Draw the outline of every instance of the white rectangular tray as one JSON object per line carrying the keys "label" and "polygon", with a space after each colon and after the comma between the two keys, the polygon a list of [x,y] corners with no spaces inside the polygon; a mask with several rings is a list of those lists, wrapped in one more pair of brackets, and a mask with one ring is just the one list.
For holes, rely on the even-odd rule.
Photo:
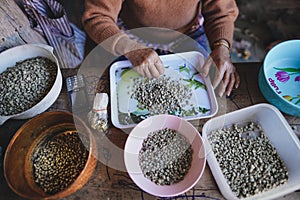
{"label": "white rectangular tray", "polygon": [[204,125],[202,131],[202,137],[203,137],[207,154],[206,157],[210,168],[218,186],[223,196],[227,199],[234,200],[238,200],[239,198],[235,196],[226,180],[226,179],[222,172],[221,168],[213,151],[210,143],[207,138],[212,134],[212,131],[221,129],[225,127],[229,127],[233,124],[241,124],[247,122],[258,122],[261,126],[264,132],[278,153],[281,159],[283,160],[288,171],[288,182],[277,187],[256,195],[243,199],[248,200],[265,200],[278,198],[300,189],[300,172],[299,168],[300,160],[300,144],[299,140],[291,128],[286,120],[277,108],[269,104],[263,103],[251,106],[210,119]]}
{"label": "white rectangular tray", "polygon": [[[204,111],[195,115],[182,117],[187,120],[192,120],[213,117],[217,112],[218,106],[215,94],[209,77],[202,77],[200,73],[199,73],[204,63],[204,58],[201,53],[192,51],[194,52],[189,52],[174,54],[160,56],[161,59],[165,67],[165,73],[173,78],[178,79],[181,77],[181,82],[183,78],[190,81],[186,81],[186,84],[189,84],[192,90],[194,102],[197,108],[205,108]],[[111,119],[114,126],[120,128],[133,128],[138,122],[128,120],[137,109],[136,103],[131,97],[129,88],[132,88],[134,82],[123,76],[124,71],[132,68],[131,62],[127,60],[123,61],[120,61],[113,63],[110,69],[110,85]],[[196,86],[199,82],[203,87]]]}

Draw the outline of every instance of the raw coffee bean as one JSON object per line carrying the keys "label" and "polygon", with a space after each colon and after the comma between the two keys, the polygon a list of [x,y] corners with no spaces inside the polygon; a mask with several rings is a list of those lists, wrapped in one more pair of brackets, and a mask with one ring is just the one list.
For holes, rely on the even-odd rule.
{"label": "raw coffee bean", "polygon": [[15,66],[10,67],[5,71],[0,74],[0,116],[7,116],[17,114],[25,111],[29,109],[35,105],[45,97],[50,90],[55,81],[57,73],[57,65],[53,62],[47,58],[43,57],[36,57],[17,62]]}
{"label": "raw coffee bean", "polygon": [[88,152],[81,140],[77,132],[65,132],[61,134],[56,135],[47,140],[41,144],[39,150],[35,155],[33,159],[33,174],[35,183],[47,194],[54,194],[63,190],[67,187],[74,182],[83,169],[85,165],[88,158]]}
{"label": "raw coffee bean", "polygon": [[132,98],[137,100],[140,104],[140,108],[149,110],[150,115],[163,114],[171,114],[176,112],[180,113],[181,109],[184,107],[184,103],[188,101],[191,97],[192,92],[191,88],[187,85],[182,84],[181,81],[172,80],[170,77],[161,76],[160,78],[150,78],[134,79],[134,88],[132,94]]}
{"label": "raw coffee bean", "polygon": [[166,128],[164,129],[155,131],[149,134],[147,138],[143,141],[142,148],[139,152],[139,164],[145,177],[149,179],[156,184],[161,185],[170,185],[178,182],[182,180],[187,173],[191,166],[193,152],[190,144],[186,138],[182,135],[174,130]]}
{"label": "raw coffee bean", "polygon": [[208,138],[220,167],[229,185],[238,198],[244,198],[252,196],[282,185],[288,181],[288,172],[286,167],[275,148],[267,137],[259,124],[252,122],[242,125],[233,124],[232,127],[221,129],[211,132]]}

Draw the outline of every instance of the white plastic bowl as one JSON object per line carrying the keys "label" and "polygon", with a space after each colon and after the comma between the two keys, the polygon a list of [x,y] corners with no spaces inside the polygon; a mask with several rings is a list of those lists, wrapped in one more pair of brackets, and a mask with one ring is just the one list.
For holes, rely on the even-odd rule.
{"label": "white plastic bowl", "polygon": [[205,144],[207,155],[207,160],[210,168],[218,186],[221,192],[226,199],[234,200],[238,199],[232,191],[229,185],[228,185],[210,145],[208,138],[212,131],[228,127],[235,123],[237,124],[251,121],[259,123],[264,131],[264,132],[275,148],[281,158],[284,162],[287,168],[289,176],[288,182],[275,188],[254,196],[244,199],[248,200],[259,199],[264,200],[277,198],[300,189],[300,172],[299,168],[300,160],[300,144],[299,140],[279,110],[275,107],[269,104],[259,104],[248,107],[211,119],[205,123],[202,130],[202,134]]}
{"label": "white plastic bowl", "polygon": [[37,115],[45,111],[55,102],[59,95],[62,87],[62,76],[57,58],[55,56],[53,53],[53,48],[50,46],[42,44],[26,44],[11,48],[1,53],[0,54],[0,74],[4,71],[9,67],[14,66],[17,62],[22,61],[26,59],[35,57],[40,56],[45,57],[56,63],[57,69],[57,75],[54,83],[52,87],[46,96],[39,102],[35,105],[29,109],[23,112],[14,115],[6,116],[0,116],[0,126],[7,120],[11,118],[14,119],[27,119]]}
{"label": "white plastic bowl", "polygon": [[[157,115],[148,118],[139,123],[132,131],[128,137],[125,146],[124,156],[125,164],[127,170],[131,178],[141,189],[150,194],[161,197],[170,197],[179,195],[187,191],[193,187],[200,179],[206,166],[205,150],[203,141],[199,133],[195,127],[187,121],[183,119],[176,116],[170,115]],[[188,172],[185,176],[183,180],[177,183],[169,185],[158,185],[146,178],[144,176],[139,165],[138,155],[140,150],[142,147],[143,140],[147,138],[149,133],[164,128],[169,128],[175,130],[187,138],[190,143],[191,143],[193,152],[192,159],[191,167]]]}

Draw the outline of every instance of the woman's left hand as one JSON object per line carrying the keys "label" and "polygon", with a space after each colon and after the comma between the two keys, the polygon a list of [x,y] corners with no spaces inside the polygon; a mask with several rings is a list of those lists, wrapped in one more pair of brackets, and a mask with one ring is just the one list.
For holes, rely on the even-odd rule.
{"label": "woman's left hand", "polygon": [[219,45],[212,51],[209,57],[206,61],[203,67],[202,72],[202,74],[205,78],[209,73],[209,72],[212,67],[216,67],[215,75],[214,76],[213,85],[214,89],[219,85],[218,95],[221,97],[225,92],[227,96],[229,96],[233,88],[238,88],[238,87],[240,83],[240,77],[235,67],[232,63],[230,57],[229,51],[228,51],[227,47],[223,46],[224,45]]}

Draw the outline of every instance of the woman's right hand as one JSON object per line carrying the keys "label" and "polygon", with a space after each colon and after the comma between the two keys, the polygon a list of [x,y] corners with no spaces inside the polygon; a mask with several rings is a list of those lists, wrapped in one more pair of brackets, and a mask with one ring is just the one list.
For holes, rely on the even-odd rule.
{"label": "woman's right hand", "polygon": [[145,77],[152,78],[152,77],[157,78],[164,73],[164,66],[162,62],[157,53],[153,50],[149,48],[140,48],[142,49],[137,49],[129,52],[124,55],[131,61],[131,62],[134,67],[133,69],[140,74]]}

